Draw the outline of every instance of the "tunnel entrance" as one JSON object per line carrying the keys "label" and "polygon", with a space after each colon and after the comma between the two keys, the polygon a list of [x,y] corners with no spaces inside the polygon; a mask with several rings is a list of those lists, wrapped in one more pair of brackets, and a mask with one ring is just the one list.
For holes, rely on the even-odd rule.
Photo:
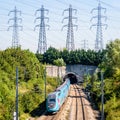
{"label": "tunnel entrance", "polygon": [[75,73],[71,72],[69,73],[68,73],[64,76],[63,80],[65,81],[66,78],[69,78],[70,79],[70,83],[73,84],[78,82],[77,77],[77,75]]}

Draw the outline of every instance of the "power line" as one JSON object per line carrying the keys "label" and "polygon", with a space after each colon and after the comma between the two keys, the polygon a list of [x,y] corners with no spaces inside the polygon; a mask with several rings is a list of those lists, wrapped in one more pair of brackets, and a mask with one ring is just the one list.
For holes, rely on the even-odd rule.
{"label": "power line", "polygon": [[65,1],[55,0],[58,2],[64,5],[66,5],[64,4],[68,5]]}
{"label": "power line", "polygon": [[39,27],[39,37],[38,46],[37,53],[39,53],[44,54],[42,53],[46,52],[47,48],[46,33],[45,28],[48,27],[49,29],[49,25],[45,24],[45,19],[49,20],[49,18],[44,16],[45,11],[50,12],[46,9],[44,9],[43,4],[40,9],[36,10],[35,16],[37,13],[38,12],[40,12],[40,17],[38,17],[35,19],[35,23],[37,19],[38,19],[42,20],[40,22],[40,24],[36,25],[34,29],[36,29],[36,27]]}
{"label": "power line", "polygon": [[64,22],[64,19],[68,19],[68,24],[63,26],[62,30],[64,27],[68,27],[67,36],[66,43],[66,47],[68,51],[74,50],[75,49],[74,38],[73,31],[73,27],[76,27],[77,29],[77,25],[75,25],[72,23],[72,19],[76,19],[77,21],[77,18],[72,16],[72,12],[75,11],[76,14],[77,10],[72,8],[72,5],[69,5],[69,8],[63,11],[63,15],[65,11],[68,11],[69,12],[69,16],[64,18],[63,20]]}
{"label": "power line", "polygon": [[79,1],[81,0],[77,0],[73,1],[75,2],[89,6],[93,6],[93,3],[91,2],[86,2],[85,0]]}
{"label": "power line", "polygon": [[[120,8],[119,8],[116,6],[114,6],[106,2],[101,1],[101,3],[109,7],[110,8],[111,8],[117,12],[119,12]],[[101,0],[97,0],[95,1],[99,1]],[[118,2],[118,4],[119,4],[119,3]]]}
{"label": "power line", "polygon": [[[34,4],[28,4],[28,1],[27,4],[25,1],[21,1],[17,0],[16,2],[17,2],[26,6],[33,7],[31,8],[36,8],[38,6],[34,6]],[[29,2],[30,3],[30,0]]]}
{"label": "power line", "polygon": [[105,26],[107,29],[107,24],[103,24],[102,22],[102,18],[107,19],[107,17],[102,15],[101,16],[101,12],[103,9],[105,13],[106,12],[106,8],[103,8],[100,3],[100,0],[97,8],[93,8],[91,12],[92,14],[94,10],[97,10],[98,11],[98,15],[92,17],[91,21],[96,18],[97,18],[97,23],[96,24],[92,24],[91,27],[92,29],[93,26],[97,26],[96,38],[95,43],[95,50],[98,51],[103,49],[103,37],[102,30],[102,26]]}
{"label": "power line", "polygon": [[81,46],[82,44],[82,49],[87,50],[88,48],[88,40],[84,39],[83,41],[82,39],[82,43]]}
{"label": "power line", "polygon": [[12,43],[12,47],[15,48],[19,47],[20,46],[18,34],[18,29],[21,28],[20,30],[22,30],[22,26],[18,25],[18,20],[21,24],[22,20],[22,19],[17,17],[17,13],[19,13],[19,15],[21,15],[21,11],[18,11],[15,5],[15,9],[9,12],[8,17],[12,12],[14,15],[14,17],[9,19],[8,22],[8,23],[12,20],[14,22],[13,25],[8,27],[8,31],[12,26],[13,30]]}

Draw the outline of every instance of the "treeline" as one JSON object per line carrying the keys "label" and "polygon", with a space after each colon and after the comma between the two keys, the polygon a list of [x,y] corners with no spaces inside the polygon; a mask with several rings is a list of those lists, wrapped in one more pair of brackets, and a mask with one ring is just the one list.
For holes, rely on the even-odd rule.
{"label": "treeline", "polygon": [[52,47],[51,47],[43,54],[36,54],[36,55],[38,59],[41,63],[54,64],[54,60],[61,58],[63,59],[66,64],[77,64],[88,65],[92,65],[97,66],[103,61],[105,53],[105,50],[96,52],[97,51],[91,50],[86,50],[88,51],[83,50],[79,50],[71,51],[69,53],[69,51],[65,49],[62,51],[60,51]]}
{"label": "treeline", "polygon": [[[119,39],[115,39],[117,40],[111,42],[107,45],[106,50],[105,56],[103,60],[99,65],[100,70],[103,72],[104,83],[103,88],[104,86],[104,111],[105,119],[108,120],[120,120],[120,41]],[[88,79],[88,83],[86,87],[88,90],[89,91],[91,92],[92,98],[96,103],[100,109],[101,111],[101,86],[101,78],[100,71],[98,71],[92,76],[88,76],[87,81]]]}
{"label": "treeline", "polygon": [[[104,94],[105,100],[104,98],[105,118],[107,120],[119,120],[120,118],[120,113],[119,115],[120,107],[120,40],[116,39],[115,41],[109,43],[106,48],[105,50],[96,52],[92,50],[86,50],[88,51],[82,50],[68,51],[65,49],[62,51],[60,51],[52,47],[51,47],[43,54],[36,54],[36,55],[28,50],[21,50],[20,48],[14,49],[10,48],[2,51],[0,51],[0,103],[0,120],[13,120],[13,114],[15,110],[15,101],[16,95],[15,97],[16,83],[16,66],[18,67],[19,71],[19,118],[20,120],[24,120],[30,117],[30,116],[34,116],[34,118],[37,113],[36,112],[40,113],[40,109],[35,108],[39,108],[39,104],[41,104],[44,100],[45,93],[44,92],[44,73],[45,75],[44,67],[44,63],[47,64],[54,64],[63,65],[63,63],[68,64],[72,64],[93,65],[98,66],[104,73]],[[93,98],[96,102],[99,108],[101,109],[101,82],[100,73],[96,73],[92,76],[87,76],[86,81],[87,79],[86,86],[89,91],[90,91]],[[56,78],[47,78],[47,93],[54,90],[57,85]]]}
{"label": "treeline", "polygon": [[[24,120],[28,118],[34,114],[34,115],[37,114],[31,111],[33,111],[37,108],[39,108],[39,111],[36,111],[40,113],[40,111],[39,104],[40,104],[45,100],[44,96],[44,79],[43,79],[45,71],[44,72],[44,67],[38,60],[34,54],[28,50],[21,50],[20,48],[14,49],[10,48],[2,51],[0,51],[0,120],[13,120],[13,114],[15,111],[16,102],[15,104],[16,96],[16,67],[18,67],[18,72],[19,80],[18,78],[19,84],[18,83],[19,89],[19,108],[19,118],[20,120]],[[56,79],[50,78],[48,79],[47,77],[47,93],[54,90],[53,89],[57,86]],[[46,108],[41,108],[44,109]]]}
{"label": "treeline", "polygon": [[119,120],[120,118],[120,40],[118,39],[117,39],[114,41],[109,43],[106,48],[106,56],[104,60],[101,65],[101,67],[105,72],[104,71],[105,81],[105,110],[106,120]]}

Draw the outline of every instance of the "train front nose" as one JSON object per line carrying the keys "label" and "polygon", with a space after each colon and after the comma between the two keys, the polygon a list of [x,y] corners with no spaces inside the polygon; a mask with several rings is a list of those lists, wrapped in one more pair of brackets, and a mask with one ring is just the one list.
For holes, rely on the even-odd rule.
{"label": "train front nose", "polygon": [[47,107],[47,111],[50,112],[54,111],[54,110],[56,106],[56,98],[55,100],[56,96],[54,95],[50,95],[49,97],[48,95],[47,101],[47,105],[46,103]]}
{"label": "train front nose", "polygon": [[48,103],[48,108],[51,109],[55,107],[55,103]]}

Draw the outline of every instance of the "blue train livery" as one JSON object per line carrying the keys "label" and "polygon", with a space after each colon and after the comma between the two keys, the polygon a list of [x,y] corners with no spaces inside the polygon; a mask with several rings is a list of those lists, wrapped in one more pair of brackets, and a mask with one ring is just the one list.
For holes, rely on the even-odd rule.
{"label": "blue train livery", "polygon": [[51,112],[51,113],[59,111],[60,108],[65,101],[65,100],[68,95],[68,94],[70,87],[70,80],[67,78],[64,83],[53,92],[48,95],[46,102],[46,106],[47,112]]}

